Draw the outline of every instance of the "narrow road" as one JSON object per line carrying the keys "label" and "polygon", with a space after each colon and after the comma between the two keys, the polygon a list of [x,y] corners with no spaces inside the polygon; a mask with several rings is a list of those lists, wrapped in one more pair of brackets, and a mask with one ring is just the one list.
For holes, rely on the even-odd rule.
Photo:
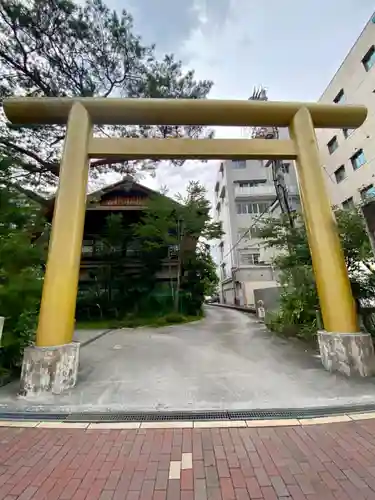
{"label": "narrow road", "polygon": [[307,352],[300,344],[278,338],[270,333],[251,316],[236,311],[208,306],[205,319],[192,324],[154,329],[149,328],[116,330],[109,333],[82,348],[79,381],[75,389],[63,395],[40,399],[34,403],[16,399],[17,385],[8,385],[0,390],[0,409],[36,406],[51,411],[67,408],[72,411],[140,410],[183,410],[285,408],[375,402],[375,380],[347,379],[342,376],[327,373],[312,352]]}

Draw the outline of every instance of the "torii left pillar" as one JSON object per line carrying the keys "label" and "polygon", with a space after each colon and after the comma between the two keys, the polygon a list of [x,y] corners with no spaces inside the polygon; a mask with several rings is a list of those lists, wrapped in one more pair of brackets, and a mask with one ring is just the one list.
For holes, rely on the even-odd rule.
{"label": "torii left pillar", "polygon": [[25,350],[22,368],[20,392],[21,396],[39,395],[43,393],[58,394],[74,386],[77,379],[79,360],[79,343],[73,342],[76,300],[78,285],[81,251],[85,217],[86,197],[89,165],[88,156],[88,145],[92,132],[92,125],[88,112],[82,104],[76,103],[72,106],[69,116],[63,154],[61,164],[58,190],[55,205],[49,249],[35,346],[29,347]]}

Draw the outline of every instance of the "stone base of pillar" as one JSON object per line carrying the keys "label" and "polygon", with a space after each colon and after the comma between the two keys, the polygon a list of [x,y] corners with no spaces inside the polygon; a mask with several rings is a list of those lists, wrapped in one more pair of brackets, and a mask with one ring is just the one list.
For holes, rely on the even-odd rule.
{"label": "stone base of pillar", "polygon": [[74,342],[65,345],[42,347],[33,346],[25,349],[23,360],[19,396],[28,397],[36,397],[45,394],[59,394],[66,390],[75,386],[77,378],[79,362],[79,343]]}
{"label": "stone base of pillar", "polygon": [[357,376],[366,377],[375,375],[375,358],[373,341],[371,335],[367,333],[332,333],[324,331],[318,331],[318,340],[322,363],[325,368],[331,372],[340,372],[348,376]]}

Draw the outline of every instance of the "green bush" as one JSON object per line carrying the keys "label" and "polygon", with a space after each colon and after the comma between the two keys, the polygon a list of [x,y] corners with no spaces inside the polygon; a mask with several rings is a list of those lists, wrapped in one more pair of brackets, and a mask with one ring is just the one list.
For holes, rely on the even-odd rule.
{"label": "green bush", "polygon": [[173,313],[175,312],[171,313],[170,313],[165,316],[165,321],[170,324],[176,324],[185,322],[187,318],[183,315],[178,313]]}
{"label": "green bush", "polygon": [[[20,369],[24,348],[34,341],[41,294],[44,257],[44,241],[41,237],[37,242],[33,241],[35,234],[43,234],[46,229],[45,223],[40,217],[40,207],[18,193],[4,187],[0,184],[0,315],[5,317],[4,329],[0,351],[0,372],[14,372]],[[1,169],[2,165],[0,160],[0,179],[2,173]]]}
{"label": "green bush", "polygon": [[286,337],[296,337],[308,341],[315,339],[317,329],[316,320],[312,320],[311,322],[303,324],[296,323],[292,323],[289,315],[284,313],[281,307],[278,311],[266,313],[265,322],[268,329],[274,332],[282,335]]}
{"label": "green bush", "polygon": [[[263,224],[259,235],[265,240],[266,247],[276,249],[277,255],[274,263],[279,272],[279,280],[282,288],[278,312],[266,316],[266,323],[269,328],[284,335],[295,336],[308,340],[315,338],[316,331],[321,329],[320,307],[305,226],[301,214],[292,214],[293,225],[288,217],[270,218]],[[356,208],[351,211],[335,210],[337,224],[353,294],[357,304],[358,311],[363,317],[363,324],[367,329],[375,331],[371,315],[366,315],[365,305],[369,298],[371,302],[375,294],[375,264],[374,257],[366,230],[364,220],[360,210]],[[333,306],[335,298],[332,296]]]}
{"label": "green bush", "polygon": [[36,329],[38,313],[37,315],[37,309],[32,311],[22,311],[16,321],[17,322],[12,322],[10,317],[10,322],[13,323],[11,327],[5,323],[4,330],[0,352],[0,364],[6,371],[18,371],[21,366],[23,353],[25,348],[33,343]]}

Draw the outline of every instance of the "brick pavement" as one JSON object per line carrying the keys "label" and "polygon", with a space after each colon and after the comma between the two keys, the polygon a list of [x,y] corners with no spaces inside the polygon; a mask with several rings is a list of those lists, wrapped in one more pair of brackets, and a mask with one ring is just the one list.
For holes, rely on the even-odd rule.
{"label": "brick pavement", "polygon": [[326,424],[283,427],[194,428],[154,429],[148,428],[130,429],[0,428],[0,500],[55,500],[233,500],[255,499],[272,500],[280,499],[307,500],[350,500],[375,499],[375,419]]}

